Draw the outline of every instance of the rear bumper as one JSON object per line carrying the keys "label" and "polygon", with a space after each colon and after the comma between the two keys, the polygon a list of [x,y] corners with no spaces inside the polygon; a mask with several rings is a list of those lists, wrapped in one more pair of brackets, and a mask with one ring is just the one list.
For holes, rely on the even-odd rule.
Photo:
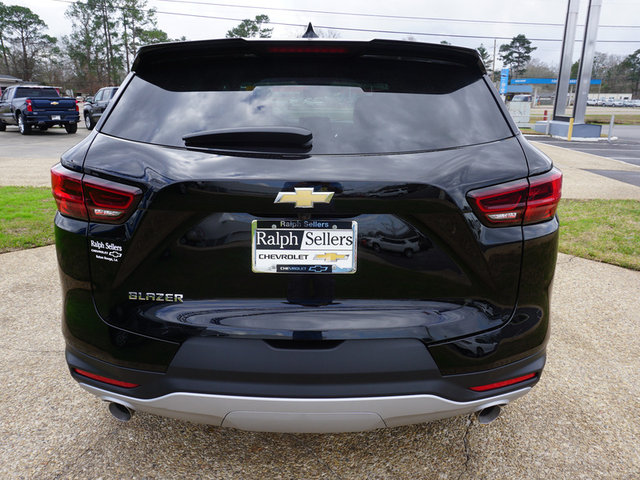
{"label": "rear bumper", "polygon": [[415,395],[380,397],[340,398],[283,398],[230,396],[184,392],[178,392],[151,399],[141,399],[107,391],[81,382],[81,387],[104,401],[120,403],[133,410],[200,423],[252,431],[303,433],[331,433],[361,431],[427,422],[448,417],[472,413],[494,405],[504,405],[528,393],[530,386],[507,393],[469,402],[457,402],[435,395]]}
{"label": "rear bumper", "polygon": [[[53,113],[44,115],[25,115],[25,120],[28,125],[41,126],[50,126],[62,124],[73,123],[77,123],[79,120],[79,112],[71,113],[55,112],[57,113]],[[52,115],[58,115],[61,118],[58,120],[53,120]]]}
{"label": "rear bumper", "polygon": [[[261,347],[257,341],[229,339],[201,339],[193,345],[184,346],[164,373],[130,369],[102,361],[67,346],[67,360],[72,375],[85,390],[106,401],[121,404],[131,409],[194,422],[253,431],[298,432],[336,432],[359,431],[425,422],[475,412],[494,405],[504,405],[528,392],[539,379],[546,359],[544,350],[524,359],[494,369],[459,375],[442,375],[423,345],[413,340],[396,340],[345,342],[341,346],[327,350],[284,350]],[[516,384],[479,392],[469,388],[516,378],[535,372],[535,377]],[[139,385],[131,388],[115,386],[77,374],[75,368],[100,376]],[[239,341],[246,344],[240,349]]]}

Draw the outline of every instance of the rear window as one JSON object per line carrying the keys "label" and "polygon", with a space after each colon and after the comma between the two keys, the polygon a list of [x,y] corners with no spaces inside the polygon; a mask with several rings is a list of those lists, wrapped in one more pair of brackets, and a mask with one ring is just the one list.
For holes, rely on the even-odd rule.
{"label": "rear window", "polygon": [[184,148],[183,136],[204,131],[237,127],[288,126],[304,127],[312,132],[312,154],[393,153],[441,149],[487,142],[513,136],[486,83],[480,75],[460,65],[374,58],[302,59],[244,57],[233,59],[208,60],[197,64],[174,62],[164,64],[164,68],[133,77],[101,131],[114,136],[136,141]]}
{"label": "rear window", "polygon": [[27,97],[31,98],[46,97],[59,97],[57,90],[53,88],[40,88],[18,87],[15,96],[17,98]]}

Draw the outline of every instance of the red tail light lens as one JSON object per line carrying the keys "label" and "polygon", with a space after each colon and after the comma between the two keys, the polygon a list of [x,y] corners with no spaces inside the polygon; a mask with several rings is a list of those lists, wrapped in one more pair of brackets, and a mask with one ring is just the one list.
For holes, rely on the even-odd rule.
{"label": "red tail light lens", "polygon": [[31,99],[27,99],[26,102],[27,108],[25,109],[29,112],[33,112],[32,103]]}
{"label": "red tail light lens", "polygon": [[531,373],[526,375],[495,383],[479,386],[474,387],[470,387],[471,390],[476,391],[486,391],[495,389],[519,383],[534,378],[536,375],[536,373]]}
{"label": "red tail light lens", "polygon": [[79,112],[79,107],[77,99],[75,102],[75,110]]}
{"label": "red tail light lens", "polygon": [[105,383],[125,388],[131,388],[138,387],[140,384],[136,384],[122,381],[113,379],[95,374],[85,371],[80,369],[74,368],[74,372],[82,376]]}
{"label": "red tail light lens", "polygon": [[84,197],[82,185],[82,174],[67,169],[60,165],[56,165],[51,169],[52,191],[57,207],[61,214],[75,218],[84,219],[88,219],[87,211],[84,202]]}
{"label": "red tail light lens", "polygon": [[85,197],[85,202],[89,215],[90,220],[105,223],[122,223],[132,214],[135,209],[142,194],[142,192],[139,188],[108,181],[92,177],[85,176],[83,181]]}
{"label": "red tail light lens", "polygon": [[551,219],[555,214],[561,195],[562,173],[555,168],[545,174],[499,185],[476,190],[469,192],[467,197],[472,208],[480,220],[487,226],[493,226],[531,224]]}
{"label": "red tail light lens", "polygon": [[535,223],[549,219],[555,215],[557,207],[561,197],[562,178],[562,174],[558,169],[553,169],[552,171],[544,175],[537,177],[531,177],[527,206],[524,219],[525,224]]}
{"label": "red tail light lens", "polygon": [[139,188],[117,183],[71,171],[60,165],[56,165],[51,169],[53,195],[61,214],[75,218],[103,223],[119,224],[127,220],[136,208],[142,194]]}

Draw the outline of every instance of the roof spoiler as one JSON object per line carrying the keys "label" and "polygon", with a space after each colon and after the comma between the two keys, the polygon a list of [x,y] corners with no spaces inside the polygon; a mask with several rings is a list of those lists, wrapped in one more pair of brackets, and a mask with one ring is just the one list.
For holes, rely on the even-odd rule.
{"label": "roof spoiler", "polygon": [[485,66],[476,50],[464,47],[408,41],[377,39],[366,41],[356,41],[309,39],[281,40],[249,40],[241,38],[226,38],[224,39],[154,44],[142,47],[137,54],[131,70],[140,73],[153,68],[154,65],[178,60],[182,61],[243,55],[272,55],[295,51],[296,47],[304,54],[306,49],[313,50],[315,54],[335,54],[357,56],[399,57],[426,60],[461,65],[475,70],[480,74],[486,74]]}

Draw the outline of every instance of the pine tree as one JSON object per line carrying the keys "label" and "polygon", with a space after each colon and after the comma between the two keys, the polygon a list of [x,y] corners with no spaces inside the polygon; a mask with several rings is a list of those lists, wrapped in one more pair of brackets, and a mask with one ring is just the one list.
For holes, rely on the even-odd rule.
{"label": "pine tree", "polygon": [[508,44],[501,45],[499,50],[501,59],[505,65],[509,67],[513,76],[520,75],[525,71],[527,65],[531,59],[531,53],[538,47],[531,47],[531,41],[526,38],[522,33],[512,38],[512,41]]}

